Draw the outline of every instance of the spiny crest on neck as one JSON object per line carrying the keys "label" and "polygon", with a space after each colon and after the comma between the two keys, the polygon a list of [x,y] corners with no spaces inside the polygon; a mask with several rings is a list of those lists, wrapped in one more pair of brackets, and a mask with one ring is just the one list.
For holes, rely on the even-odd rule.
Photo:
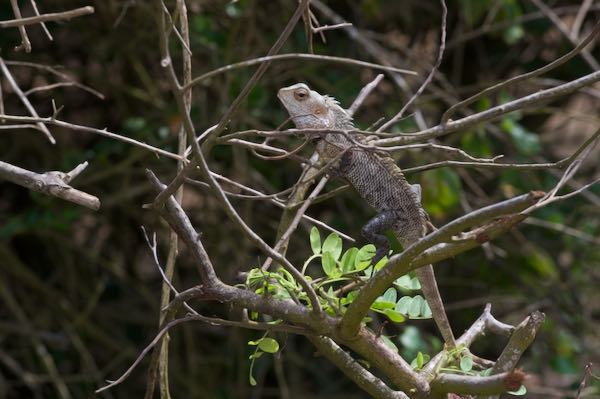
{"label": "spiny crest on neck", "polygon": [[354,128],[353,122],[353,118],[340,106],[338,101],[334,98],[327,95],[322,95],[327,108],[331,110],[334,115],[335,128],[341,129],[345,129]]}

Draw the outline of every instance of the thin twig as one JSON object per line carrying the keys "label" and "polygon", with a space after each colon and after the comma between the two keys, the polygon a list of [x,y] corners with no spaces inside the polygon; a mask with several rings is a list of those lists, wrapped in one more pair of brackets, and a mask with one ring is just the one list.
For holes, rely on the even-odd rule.
{"label": "thin twig", "polygon": [[124,142],[153,152],[157,155],[162,155],[166,157],[178,160],[183,159],[178,155],[173,153],[119,134],[110,132],[106,129],[98,129],[82,125],[79,125],[52,118],[29,117],[10,115],[0,115],[0,121],[7,121],[43,124],[48,124],[63,127],[71,130],[94,134],[110,138],[115,140]]}
{"label": "thin twig", "polygon": [[[54,40],[53,37],[44,22],[40,22],[40,24],[44,32],[49,40],[52,41]],[[40,16],[40,13],[35,0],[30,0],[30,2],[36,16]]]}
{"label": "thin twig", "polygon": [[[22,91],[14,78],[10,72],[3,59],[0,56],[0,69],[14,92],[19,98],[23,104],[34,118],[39,118],[39,115],[26,96]],[[39,128],[47,137],[51,144],[55,144],[56,141],[50,132],[44,124],[40,122],[36,122],[36,124]]]}
{"label": "thin twig", "polygon": [[[38,16],[23,18],[15,13],[16,18],[18,19],[5,21],[0,21],[0,28],[6,28],[19,27],[19,30],[24,29],[23,26],[52,21],[66,20],[95,13],[94,7],[90,6],[83,7],[67,11],[56,13],[50,13],[38,15]],[[15,2],[17,0],[11,0],[11,2]]]}
{"label": "thin twig", "polygon": [[[18,24],[18,28],[21,38],[21,44],[13,49],[16,51],[23,49],[28,53],[32,52],[31,51],[31,43],[27,34],[27,32],[23,24]],[[21,20],[23,19],[21,13],[17,0],[10,0],[14,15],[17,21]]]}
{"label": "thin twig", "polygon": [[219,74],[233,70],[270,62],[286,60],[306,60],[328,62],[333,62],[370,68],[380,70],[411,75],[417,75],[417,73],[409,70],[391,67],[379,64],[370,63],[349,58],[323,55],[300,53],[293,53],[289,54],[281,54],[261,57],[227,65],[204,74],[195,78],[188,84],[182,88],[187,89]]}
{"label": "thin twig", "polygon": [[[273,249],[278,252],[285,246],[292,234],[296,229],[302,217],[312,202],[324,187],[328,180],[328,176],[323,176],[319,182],[297,211],[295,216],[289,224],[286,230],[279,238]],[[264,263],[261,268],[264,271],[268,270],[273,260],[270,256]]]}
{"label": "thin twig", "polygon": [[598,22],[590,34],[572,50],[557,59],[546,65],[533,71],[517,76],[491,86],[472,96],[458,103],[453,105],[442,115],[441,124],[446,123],[457,110],[471,104],[481,98],[522,81],[539,76],[554,69],[570,60],[582,51],[597,35],[600,30],[600,22]]}
{"label": "thin twig", "polygon": [[541,102],[548,101],[574,92],[582,88],[593,84],[600,81],[600,71],[596,71],[582,77],[561,85],[531,94],[466,117],[417,132],[399,135],[395,137],[377,140],[372,143],[375,145],[381,145],[386,146],[400,144],[405,144],[424,141],[433,138],[438,137],[474,126],[501,116]]}
{"label": "thin twig", "polygon": [[592,5],[593,0],[583,0],[582,4],[578,11],[571,27],[571,35],[574,37],[578,37],[582,26],[586,16]]}
{"label": "thin twig", "polygon": [[384,74],[378,74],[372,81],[363,87],[354,101],[351,105],[347,110],[348,115],[353,116],[354,114],[373,90],[374,90],[384,77]]}
{"label": "thin twig", "polygon": [[[60,67],[54,67],[41,64],[28,62],[18,61],[4,61],[8,65],[16,66],[29,67],[43,70],[48,72],[63,79],[77,87],[92,94],[97,97],[101,99],[105,99],[104,95],[98,91],[90,87],[76,81],[66,73],[61,72],[56,68]],[[31,88],[27,93],[28,94],[36,90]]]}

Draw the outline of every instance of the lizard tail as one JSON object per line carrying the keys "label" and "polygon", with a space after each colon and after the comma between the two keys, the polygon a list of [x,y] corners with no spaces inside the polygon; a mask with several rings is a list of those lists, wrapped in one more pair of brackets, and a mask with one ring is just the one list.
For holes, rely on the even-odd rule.
{"label": "lizard tail", "polygon": [[431,309],[433,317],[448,349],[456,348],[456,341],[448,320],[441,297],[439,292],[432,265],[427,265],[415,270],[416,275],[421,284],[422,291],[427,302]]}

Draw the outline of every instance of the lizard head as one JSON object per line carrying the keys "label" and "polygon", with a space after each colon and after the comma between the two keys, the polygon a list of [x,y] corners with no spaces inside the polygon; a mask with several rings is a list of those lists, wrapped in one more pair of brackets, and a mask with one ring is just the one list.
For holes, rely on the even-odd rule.
{"label": "lizard head", "polygon": [[341,109],[335,100],[330,97],[322,95],[311,89],[304,83],[298,83],[294,85],[280,89],[277,96],[287,110],[295,125],[300,129],[305,128],[321,129],[322,128],[333,127],[335,124],[334,106]]}

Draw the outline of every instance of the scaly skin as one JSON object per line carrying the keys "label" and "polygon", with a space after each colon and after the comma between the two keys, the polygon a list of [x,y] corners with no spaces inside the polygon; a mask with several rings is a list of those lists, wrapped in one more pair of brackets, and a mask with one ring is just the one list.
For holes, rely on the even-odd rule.
{"label": "scaly skin", "polygon": [[[377,246],[376,261],[389,252],[389,242],[383,233],[387,230],[393,231],[398,240],[405,248],[420,239],[427,233],[428,217],[421,205],[420,196],[420,186],[409,184],[402,173],[391,157],[380,154],[360,146],[363,137],[356,135],[347,135],[340,133],[330,133],[322,135],[317,144],[317,151],[322,161],[327,162],[337,160],[332,169],[334,173],[346,179],[366,202],[378,212],[362,229],[363,235]],[[278,97],[289,113],[297,128],[302,129],[319,129],[354,130],[351,118],[335,99],[310,90],[307,85],[300,83],[279,90]],[[433,317],[448,348],[454,348],[456,343],[443,306],[432,266],[428,265],[415,270],[421,285],[423,293],[431,308]]]}

